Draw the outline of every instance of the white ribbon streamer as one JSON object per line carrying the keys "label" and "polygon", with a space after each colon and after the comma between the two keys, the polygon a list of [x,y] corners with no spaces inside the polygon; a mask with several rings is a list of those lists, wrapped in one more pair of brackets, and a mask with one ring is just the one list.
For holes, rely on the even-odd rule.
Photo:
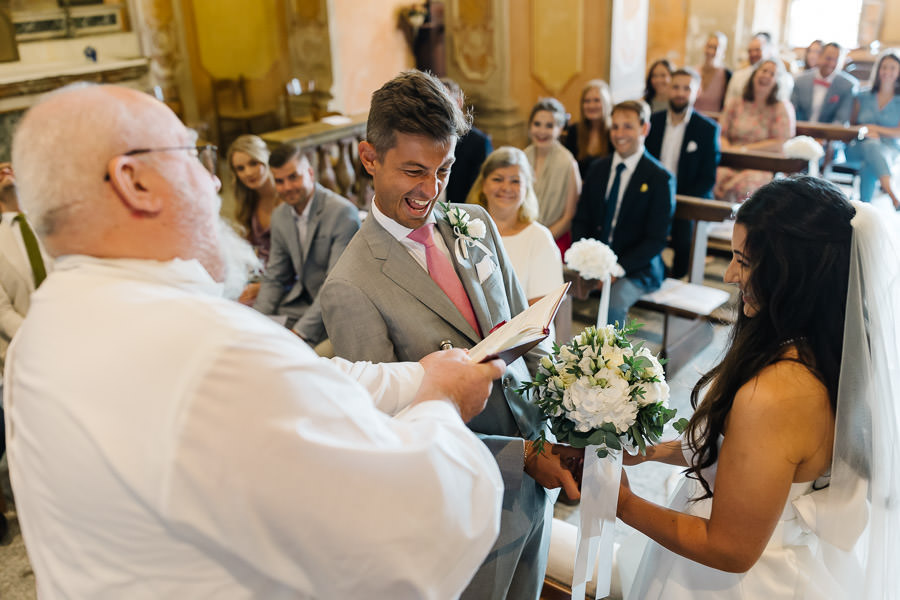
{"label": "white ribbon streamer", "polygon": [[474,239],[469,237],[462,233],[458,226],[454,226],[453,231],[456,238],[454,246],[457,261],[460,262],[469,258],[468,253],[468,247],[479,247],[488,257],[492,257],[493,253],[482,243]]}
{"label": "white ribbon streamer", "polygon": [[581,520],[576,543],[576,554],[572,585],[572,600],[583,600],[586,595],[587,582],[594,578],[593,567],[599,554],[598,570],[596,574],[596,585],[595,600],[609,596],[613,563],[614,535],[617,503],[622,464],[622,452],[610,449],[608,457],[601,459],[596,454],[598,446],[588,446],[585,450],[585,457],[582,482],[580,513]]}
{"label": "white ribbon streamer", "polygon": [[[608,314],[610,295],[611,277],[608,275],[602,279],[602,285],[600,302],[598,308],[597,321],[596,325],[598,329],[605,327],[608,323]],[[623,322],[620,327],[625,325]]]}

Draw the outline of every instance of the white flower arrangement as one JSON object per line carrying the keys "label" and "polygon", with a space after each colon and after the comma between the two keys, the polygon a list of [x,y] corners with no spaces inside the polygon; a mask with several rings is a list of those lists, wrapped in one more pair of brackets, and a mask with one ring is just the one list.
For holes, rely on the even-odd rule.
{"label": "white flower arrangement", "polygon": [[617,256],[609,246],[595,239],[589,238],[574,242],[564,255],[566,267],[575,271],[584,279],[595,280],[603,279],[607,276],[620,277],[625,274],[624,270],[617,262]]}
{"label": "white flower arrangement", "polygon": [[479,218],[471,219],[468,212],[456,206],[451,206],[447,203],[440,202],[440,206],[445,212],[445,219],[452,228],[456,237],[455,250],[458,260],[468,259],[468,248],[474,246],[481,248],[488,256],[492,256],[492,252],[479,241],[487,235],[487,225]]}
{"label": "white flower arrangement", "polygon": [[[602,328],[589,327],[564,346],[554,346],[554,353],[541,359],[533,381],[525,384],[522,390],[533,389],[532,401],[539,407],[550,424],[550,429],[559,441],[578,448],[598,446],[597,456],[604,458],[610,449],[621,450],[623,445],[644,453],[647,445],[657,443],[667,422],[674,418],[676,410],[668,408],[669,388],[665,380],[661,361],[642,345],[633,346],[627,336],[638,328],[633,322],[621,330],[610,324]],[[687,421],[683,419],[674,424],[676,430],[682,431]]]}
{"label": "white flower arrangement", "polygon": [[786,141],[783,145],[782,151],[788,158],[798,158],[810,161],[817,161],[824,156],[824,151],[821,145],[812,137],[803,135],[795,137]]}

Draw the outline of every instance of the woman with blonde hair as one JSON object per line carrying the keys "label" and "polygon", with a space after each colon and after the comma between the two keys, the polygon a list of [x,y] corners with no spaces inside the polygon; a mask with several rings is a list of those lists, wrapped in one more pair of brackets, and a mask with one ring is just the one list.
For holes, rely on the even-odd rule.
{"label": "woman with blonde hair", "polygon": [[724,33],[714,32],[708,36],[704,49],[704,61],[698,70],[701,74],[701,85],[694,105],[694,109],[704,113],[719,112],[723,109],[726,91],[731,78],[732,72],[724,66],[723,60],[728,40]]}
{"label": "woman with blonde hair", "polygon": [[468,203],[480,205],[487,209],[497,226],[516,274],[530,304],[562,285],[562,263],[559,251],[549,230],[536,221],[538,213],[538,200],[532,185],[532,170],[524,152],[516,148],[506,146],[497,149],[488,156],[467,198]]}
{"label": "woman with blonde hair", "polygon": [[612,106],[611,95],[608,84],[603,79],[594,79],[587,82],[582,91],[580,99],[580,118],[577,122],[569,124],[565,129],[563,142],[566,148],[571,152],[578,162],[580,175],[584,178],[588,167],[593,160],[610,154],[609,125],[610,114]]}
{"label": "woman with blonde hair", "polygon": [[244,229],[246,238],[253,247],[263,264],[267,262],[270,245],[270,222],[272,212],[277,204],[277,193],[272,175],[268,165],[269,151],[264,141],[256,135],[241,135],[228,147],[227,162],[231,173],[235,199],[237,207],[236,220]]}

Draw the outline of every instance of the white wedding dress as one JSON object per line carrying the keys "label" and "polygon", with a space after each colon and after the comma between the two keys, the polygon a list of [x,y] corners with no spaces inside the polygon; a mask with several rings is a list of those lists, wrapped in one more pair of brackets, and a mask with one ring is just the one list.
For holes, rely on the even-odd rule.
{"label": "white wedding dress", "polygon": [[[777,600],[795,597],[797,591],[805,588],[811,574],[816,572],[816,550],[817,538],[803,517],[809,514],[809,502],[814,482],[792,484],[788,501],[770,540],[758,562],[747,573],[730,573],[714,569],[675,554],[652,541],[648,542],[635,579],[628,596],[629,600],[661,599],[670,600]],[[688,514],[709,518],[712,498],[690,503],[690,498],[697,496],[700,485],[695,480],[684,478],[668,506],[674,509]],[[703,472],[705,479],[714,487],[715,465]]]}

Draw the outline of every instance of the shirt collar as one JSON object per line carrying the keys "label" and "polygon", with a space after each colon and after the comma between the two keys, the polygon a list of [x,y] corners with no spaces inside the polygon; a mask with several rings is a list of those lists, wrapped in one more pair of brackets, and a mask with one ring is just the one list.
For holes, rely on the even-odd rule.
{"label": "shirt collar", "polygon": [[613,172],[619,163],[624,163],[628,172],[633,171],[640,160],[644,153],[643,143],[634,154],[625,159],[624,159],[615,151],[611,167]]}
{"label": "shirt collar", "polygon": [[820,69],[816,67],[816,79],[821,79],[832,83],[837,73],[837,69],[834,69],[829,76],[826,77],[822,76]]}
{"label": "shirt collar", "polygon": [[[371,216],[389,233],[396,239],[400,241],[408,240],[407,236],[414,230],[403,226],[380,211],[374,196],[371,204]],[[434,214],[434,209],[432,209],[425,223],[432,223],[436,221]]]}
{"label": "shirt collar", "polygon": [[143,259],[119,258],[101,258],[83,255],[66,255],[58,258],[54,265],[54,271],[59,272],[82,270],[101,273],[120,279],[128,279],[153,282],[174,287],[190,292],[221,297],[224,289],[223,284],[215,281],[197,259],[186,260],[178,258],[168,261],[159,261]]}

